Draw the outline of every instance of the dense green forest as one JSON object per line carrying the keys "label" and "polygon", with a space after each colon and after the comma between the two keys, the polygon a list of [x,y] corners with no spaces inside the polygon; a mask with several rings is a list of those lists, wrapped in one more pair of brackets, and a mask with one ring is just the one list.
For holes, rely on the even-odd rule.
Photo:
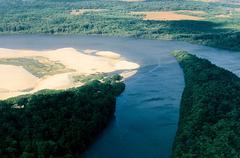
{"label": "dense green forest", "polygon": [[208,61],[186,53],[187,52],[173,52],[174,55],[180,63],[185,75],[185,88],[182,96],[179,125],[173,150],[172,157],[177,158],[240,158],[240,82],[240,78],[228,71],[214,65]]}
{"label": "dense green forest", "polygon": [[5,100],[0,102],[0,158],[72,158],[82,153],[95,139],[112,118],[115,110],[116,96],[120,94],[124,89],[125,85],[118,80],[122,77],[115,76],[105,79],[105,81],[101,82],[97,80],[92,81],[81,87],[62,91],[48,90],[44,90],[31,95],[22,96]]}
{"label": "dense green forest", "polygon": [[[222,1],[226,1],[226,3],[209,3],[192,0],[149,0],[142,2],[129,2],[118,0],[59,0],[0,0],[0,34],[14,34],[18,33],[39,34],[92,34],[112,36],[124,36],[137,38],[158,39],[165,39],[182,40],[194,43],[234,50],[240,50],[240,12],[239,8],[240,4],[232,0],[220,0]],[[142,16],[131,14],[132,12],[153,11],[178,11],[185,10],[201,11],[205,14],[194,14],[194,16],[198,16],[204,18],[204,20],[194,21],[191,20],[167,21],[143,20]],[[79,15],[72,15],[71,11],[81,9],[102,9],[102,11],[87,11]],[[190,12],[185,12],[185,14],[193,14]]]}

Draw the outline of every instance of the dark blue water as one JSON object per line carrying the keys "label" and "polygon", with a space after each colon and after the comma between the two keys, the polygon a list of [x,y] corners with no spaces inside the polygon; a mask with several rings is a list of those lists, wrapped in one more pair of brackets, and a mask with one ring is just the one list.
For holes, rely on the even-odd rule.
{"label": "dark blue water", "polygon": [[207,47],[189,44],[184,42],[166,41],[141,40],[125,38],[114,38],[87,36],[62,36],[22,35],[20,36],[0,36],[0,47],[16,49],[22,49],[45,50],[68,47],[72,47],[79,50],[92,49],[114,51],[134,62],[140,63],[141,67],[136,75],[126,80],[126,90],[117,100],[117,104],[115,118],[104,132],[100,135],[98,140],[94,143],[84,155],[83,158],[166,158],[170,156],[172,144],[176,133],[179,114],[179,107],[181,96],[184,86],[183,73],[175,59],[169,53],[173,50],[179,49],[186,50],[201,57],[207,58],[217,65],[232,71],[238,75],[240,74],[240,53],[236,53]]}

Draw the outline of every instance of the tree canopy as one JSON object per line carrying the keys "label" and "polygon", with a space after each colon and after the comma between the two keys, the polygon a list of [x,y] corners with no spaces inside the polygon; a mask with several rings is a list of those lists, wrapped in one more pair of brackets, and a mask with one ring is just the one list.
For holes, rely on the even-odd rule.
{"label": "tree canopy", "polygon": [[239,158],[240,156],[240,79],[234,74],[207,61],[209,60],[201,59],[193,55],[188,54],[185,52],[179,51],[181,52],[174,52],[173,54],[179,62],[184,72],[185,78],[185,86],[181,102],[179,126],[178,129],[173,150],[172,157],[177,158]]}
{"label": "tree canopy", "polygon": [[116,98],[124,89],[124,84],[117,79],[116,77],[108,78],[104,83],[96,80],[88,83],[84,86],[67,90],[58,91],[52,90],[44,90],[31,95],[22,96],[5,100],[0,102],[0,158],[72,158],[77,154],[81,154],[95,139],[98,134],[103,130],[114,115]]}

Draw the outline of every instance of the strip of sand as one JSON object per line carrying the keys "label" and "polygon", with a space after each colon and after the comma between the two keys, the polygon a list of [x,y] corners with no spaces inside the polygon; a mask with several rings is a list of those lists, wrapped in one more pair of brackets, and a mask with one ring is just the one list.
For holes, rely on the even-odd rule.
{"label": "strip of sand", "polygon": [[[100,73],[109,73],[120,70],[124,72],[125,71],[135,70],[139,68],[138,64],[128,61],[123,58],[117,53],[109,51],[102,51],[94,50],[94,53],[81,52],[73,48],[65,48],[54,50],[39,51],[29,50],[16,50],[10,49],[0,48],[0,59],[14,59],[14,61],[18,61],[18,59],[21,59],[18,64],[22,61],[23,58],[36,59],[46,58],[48,62],[59,63],[65,66],[65,69],[72,70],[68,72],[62,71],[62,72],[56,69],[56,73],[52,72],[55,69],[51,70],[51,75],[46,75],[42,77],[37,77],[32,74],[21,66],[2,64],[0,64],[0,73],[3,74],[0,80],[0,99],[4,99],[15,96],[24,94],[31,93],[44,89],[65,89],[77,86],[83,85],[83,83],[74,83],[72,77],[74,75],[88,75]],[[43,62],[40,59],[39,62]],[[13,61],[11,60],[5,60],[8,61]]]}

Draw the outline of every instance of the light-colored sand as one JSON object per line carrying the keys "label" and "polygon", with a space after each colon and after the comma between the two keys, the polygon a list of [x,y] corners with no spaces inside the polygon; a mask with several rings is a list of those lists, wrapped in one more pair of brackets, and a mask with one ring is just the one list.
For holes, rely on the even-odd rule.
{"label": "light-colored sand", "polygon": [[29,92],[23,92],[17,91],[19,92],[1,92],[0,95],[0,99],[2,100],[17,96],[22,95],[29,94]]}
{"label": "light-colored sand", "polygon": [[224,0],[188,0],[191,1],[197,1],[209,3],[222,2],[224,2]]}
{"label": "light-colored sand", "polygon": [[34,89],[34,92],[38,91],[42,89],[63,89],[70,88],[72,84],[72,80],[70,74],[71,73],[62,73],[64,74],[59,74],[47,77],[48,78],[43,78],[37,85]]}
{"label": "light-colored sand", "polygon": [[106,9],[79,9],[77,10],[71,10],[70,13],[72,15],[77,15],[75,16],[79,15],[83,15],[84,13],[91,12],[99,12],[106,11]]}
{"label": "light-colored sand", "polygon": [[119,54],[109,51],[98,51],[97,53],[96,51],[96,55],[109,58],[115,59],[119,59],[121,56]]}
{"label": "light-colored sand", "polygon": [[203,20],[203,18],[195,16],[185,15],[177,13],[170,11],[161,11],[159,12],[132,12],[132,14],[143,15],[144,15],[144,20],[158,20],[165,21],[182,20]]}
{"label": "light-colored sand", "polygon": [[219,18],[231,18],[231,15],[229,14],[223,15],[225,14],[220,14],[222,15],[217,15],[214,17]]}
{"label": "light-colored sand", "polygon": [[117,70],[127,70],[136,69],[140,66],[138,64],[126,61],[119,61],[115,63],[114,68]]}
{"label": "light-colored sand", "polygon": [[240,12],[240,8],[236,8],[234,9],[236,12]]}
{"label": "light-colored sand", "polygon": [[191,0],[194,1],[199,1],[209,3],[220,3],[227,4],[240,5],[240,2],[237,0],[233,1],[235,0]]}
{"label": "light-colored sand", "polygon": [[[43,57],[48,59],[49,61],[56,62],[63,64],[66,68],[74,70],[73,72],[63,73],[56,74],[51,76],[45,76],[41,78],[37,78],[23,68],[18,66],[8,65],[0,65],[0,73],[4,76],[0,78],[0,99],[5,99],[10,97],[33,92],[44,89],[64,89],[76,86],[82,85],[82,83],[74,83],[72,77],[73,74],[87,75],[99,73],[108,73],[120,70],[126,71],[138,69],[139,65],[135,63],[127,61],[118,54],[114,52],[107,51],[89,50],[80,52],[75,49],[71,48],[66,48],[54,50],[43,51],[21,50],[16,50],[0,48],[0,59],[3,58],[5,59],[10,58],[21,58],[25,57],[30,58]],[[33,89],[28,91],[27,89]]]}
{"label": "light-colored sand", "polygon": [[137,72],[137,70],[131,70],[129,71],[125,71],[120,74],[123,78],[128,78],[136,74]]}
{"label": "light-colored sand", "polygon": [[87,49],[83,50],[83,53],[88,54],[92,54],[97,52],[99,50],[91,49]]}
{"label": "light-colored sand", "polygon": [[11,91],[9,92],[23,91],[27,89],[32,89],[37,83],[39,79],[38,78],[34,76],[23,68],[19,66],[7,65],[0,65],[0,75],[1,73],[0,82],[0,86],[1,92],[6,92]]}

